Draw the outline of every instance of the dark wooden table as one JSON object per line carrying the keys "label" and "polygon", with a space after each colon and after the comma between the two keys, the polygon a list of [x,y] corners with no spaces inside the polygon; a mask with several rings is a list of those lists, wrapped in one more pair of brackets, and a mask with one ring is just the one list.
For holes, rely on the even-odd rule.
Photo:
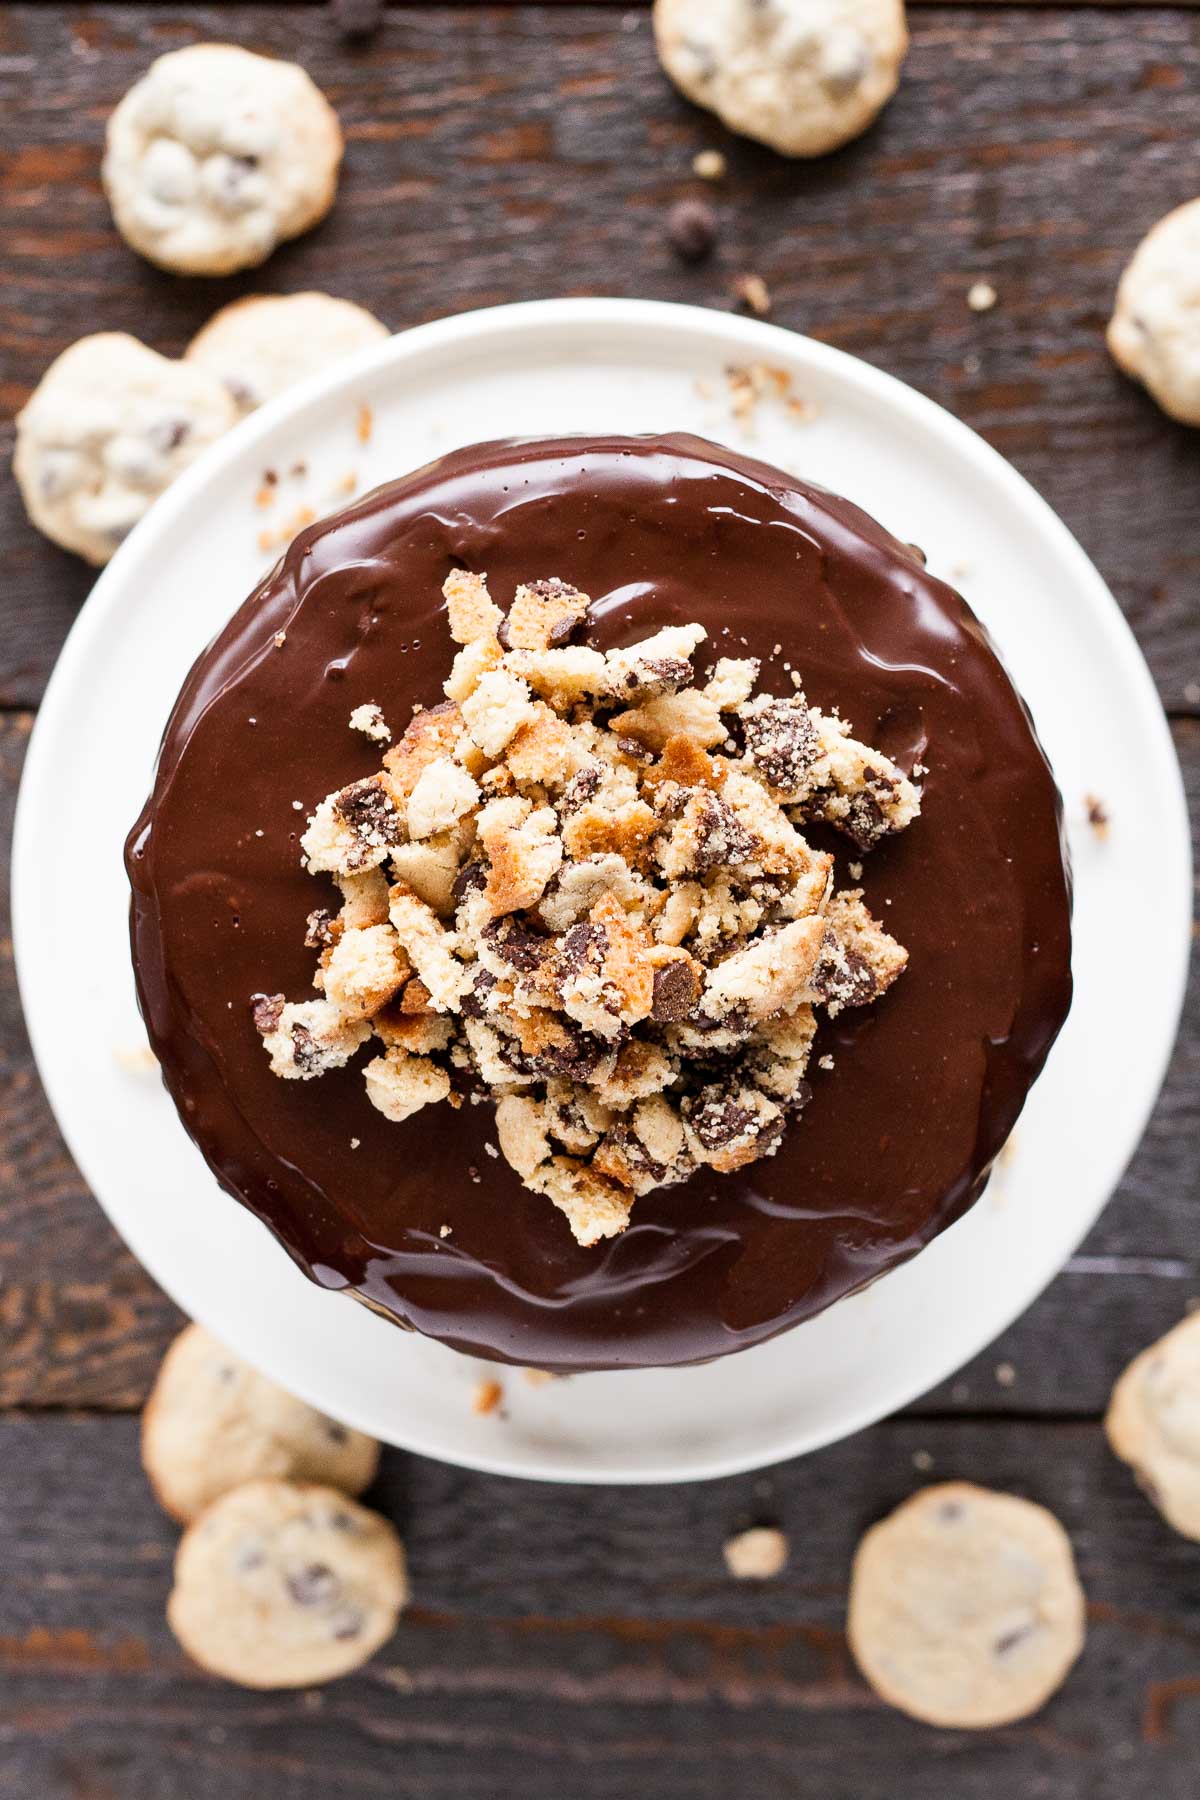
{"label": "dark wooden table", "polygon": [[[1097,1422],[1118,1368],[1200,1298],[1200,1012],[1193,1000],[1164,1094],[1142,1148],[1095,1232],[1036,1307],[972,1366],[904,1414],[820,1455],[756,1476],[684,1488],[621,1491],[517,1485],[390,1454],[375,1498],[406,1533],[416,1598],[394,1642],[365,1673],[319,1693],[259,1697],[222,1686],[186,1664],[162,1618],[174,1538],[138,1472],[135,1414],[179,1316],[117,1240],[68,1159],[42,1097],[21,1024],[6,922],[0,922],[0,1544],[0,1795],[29,1800],[324,1800],[330,1793],[463,1800],[819,1796],[821,1800],[1194,1800],[1200,1789],[1200,1548],[1171,1535],[1106,1451]],[[622,293],[729,306],[732,279],[751,269],[768,281],[776,319],[865,357],[924,390],[980,431],[1033,481],[1092,553],[1136,631],[1167,707],[1194,805],[1200,805],[1200,435],[1172,425],[1107,362],[1101,332],[1121,264],[1154,218],[1200,190],[1200,13],[1182,7],[920,6],[904,89],[875,131],[834,159],[794,166],[726,134],[675,96],[658,74],[646,10],[610,5],[420,6],[395,10],[369,46],[344,45],[320,6],[228,4],[10,5],[0,17],[0,409],[10,419],[51,357],[84,331],[118,327],[175,353],[216,305],[242,292],[320,286],[367,303],[395,328],[472,306],[552,294]],[[981,1737],[926,1730],[883,1708],[853,1673],[842,1632],[846,1572],[858,1532],[925,1479],[952,1475],[1001,1485],[1048,1503],[1072,1533],[1091,1607],[1088,1649],[1066,1688],[1035,1721]],[[155,53],[214,37],[304,61],[339,108],[349,143],[343,191],[331,218],[249,278],[208,284],[157,274],[117,239],[97,179],[104,116]],[[30,721],[90,574],[32,532],[9,480],[0,485],[0,799],[8,828]],[[686,270],[668,249],[664,217],[674,199],[698,191],[690,157],[715,143],[729,155],[716,255]],[[794,1545],[789,1571],[767,1585],[734,1584],[720,1560],[725,1534],[756,1519],[779,1522]],[[997,287],[996,309],[976,316],[963,299],[976,277]]]}

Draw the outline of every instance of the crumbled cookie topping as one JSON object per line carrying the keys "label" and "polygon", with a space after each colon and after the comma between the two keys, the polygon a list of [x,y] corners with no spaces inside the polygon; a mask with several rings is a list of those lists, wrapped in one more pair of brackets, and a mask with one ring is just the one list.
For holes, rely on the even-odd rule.
{"label": "crumbled cookie topping", "polygon": [[[831,855],[813,848],[802,833],[809,821],[835,826],[861,855],[918,816],[920,793],[901,770],[795,691],[783,697],[757,692],[758,660],[723,658],[702,674],[693,661],[708,633],[699,625],[674,626],[607,654],[579,642],[590,600],[558,578],[520,585],[506,614],[492,599],[483,575],[458,570],[443,587],[450,633],[458,648],[440,703],[418,711],[373,775],[330,793],[313,812],[301,841],[306,868],[334,878],[342,903],[313,910],[305,941],[317,954],[314,1000],[254,995],[252,1015],[277,1076],[304,1081],[341,1067],[371,1038],[378,1050],[363,1068],[368,1099],[393,1122],[439,1101],[492,1100],[500,1151],[525,1185],[561,1209],[579,1243],[589,1246],[626,1228],[634,1199],[705,1169],[724,1174],[771,1155],[811,1095],[806,1076],[818,1015],[873,1003],[904,970],[908,954],[867,911],[860,888],[838,889]],[[356,707],[353,727],[388,742],[378,705]]]}

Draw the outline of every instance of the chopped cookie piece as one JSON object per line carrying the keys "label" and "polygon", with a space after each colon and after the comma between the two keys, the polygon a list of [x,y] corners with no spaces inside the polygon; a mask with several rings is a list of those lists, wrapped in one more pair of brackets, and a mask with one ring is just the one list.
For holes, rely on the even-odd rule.
{"label": "chopped cookie piece", "polygon": [[179,1545],[167,1613],[169,1626],[187,1653],[205,1670],[256,1690],[307,1687],[343,1676],[366,1661],[392,1634],[409,1593],[402,1546],[391,1524],[332,1488],[284,1480],[251,1480],[220,1497],[191,1524]]}
{"label": "chopped cookie piece", "polygon": [[391,1048],[384,1056],[373,1059],[364,1070],[368,1097],[377,1110],[394,1123],[403,1121],[426,1105],[438,1103],[449,1096],[451,1084],[447,1072],[426,1057],[409,1054],[401,1048]]}
{"label": "chopped cookie piece", "polygon": [[[418,712],[377,773],[328,795],[301,842],[308,869],[335,876],[344,904],[313,910],[305,940],[317,954],[316,1001],[257,996],[254,1016],[277,1074],[300,1079],[340,1066],[372,1034],[383,1048],[363,1069],[368,1102],[399,1123],[432,1104],[492,1099],[500,1153],[528,1188],[552,1201],[581,1245],[624,1230],[635,1200],[707,1169],[720,1176],[772,1155],[811,1097],[807,1075],[818,1015],[875,1002],[906,967],[906,952],[867,911],[861,888],[834,891],[834,857],[809,845],[799,827],[809,816],[837,824],[862,850],[918,815],[920,794],[901,771],[803,698],[756,693],[759,659],[722,657],[699,684],[693,659],[707,635],[700,626],[672,625],[607,655],[568,638],[587,625],[588,597],[558,578],[519,586],[506,619],[478,574],[454,572],[443,589],[457,653],[446,702]],[[374,730],[383,709],[370,703],[359,725]]]}
{"label": "chopped cookie piece", "polygon": [[534,651],[559,648],[566,644],[586,620],[589,597],[555,577],[527,585],[518,586],[508,614],[499,629],[500,640],[505,651],[516,649]]}
{"label": "chopped cookie piece", "polygon": [[286,1079],[309,1080],[345,1065],[370,1034],[369,1026],[361,1019],[346,1019],[335,1005],[325,998],[298,1003],[284,1003],[282,996],[259,996],[253,1003],[253,1021],[270,1056],[271,1072]]}
{"label": "chopped cookie piece", "polygon": [[354,1021],[369,1018],[388,1004],[410,974],[410,966],[391,925],[379,924],[360,929],[350,928],[343,931],[332,948],[323,972],[323,991],[345,1020]]}
{"label": "chopped cookie piece", "polygon": [[340,1424],[278,1387],[217,1341],[199,1324],[191,1324],[177,1337],[166,1354],[142,1416],[141,1451],[143,1464],[158,1502],[174,1519],[187,1524],[221,1495],[253,1479],[268,1477],[317,1482],[355,1496],[372,1482],[379,1463],[379,1444],[371,1437]]}
{"label": "chopped cookie piece", "polygon": [[373,702],[366,702],[355,708],[350,716],[349,723],[350,728],[361,732],[373,741],[381,743],[391,743],[391,734],[379,706]]}
{"label": "chopped cookie piece", "polygon": [[336,115],[303,68],[223,43],[193,44],[159,57],[117,105],[108,121],[102,180],[119,232],[134,249],[164,269],[192,275],[221,275],[262,264],[279,243],[310,229],[333,205],[344,142]]}
{"label": "chopped cookie piece", "polygon": [[1061,1685],[1084,1645],[1085,1599],[1078,1582],[1070,1543],[1059,1521],[1043,1507],[1018,1497],[957,1481],[924,1489],[869,1531],[859,1545],[852,1576],[847,1629],[851,1649],[866,1679],[886,1702],[927,1723],[957,1729],[986,1729],[1024,1718],[1039,1710]]}
{"label": "chopped cookie piece", "polygon": [[404,839],[404,825],[382,777],[374,776],[359,781],[327,797],[318,807],[300,841],[311,871],[350,875],[381,865],[387,858],[389,850]]}

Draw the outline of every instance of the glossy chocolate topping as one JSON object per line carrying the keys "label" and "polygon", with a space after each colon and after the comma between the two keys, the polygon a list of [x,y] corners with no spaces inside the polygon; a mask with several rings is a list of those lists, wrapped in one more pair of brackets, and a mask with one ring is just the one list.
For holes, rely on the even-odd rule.
{"label": "glossy chocolate topping", "polygon": [[[455,453],[306,532],[196,664],[169,720],[152,797],[128,842],[134,956],[145,1021],[179,1112],[221,1183],[262,1218],[316,1281],[351,1288],[398,1319],[473,1353],[554,1369],[689,1362],[744,1347],[804,1318],[916,1251],[973,1203],[1069,1008],[1069,897],[1056,788],[1025,711],[973,614],[899,543],[851,504],[697,438],[504,442]],[[921,819],[863,859],[866,903],[911,952],[908,971],[880,1003],[822,1026],[810,1071],[814,1097],[774,1157],[727,1176],[708,1172],[639,1200],[624,1235],[592,1249],[577,1246],[563,1217],[484,1148],[495,1137],[491,1105],[428,1109],[398,1126],[369,1105],[359,1063],[311,1083],[273,1077],[249,1013],[252,992],[310,992],[304,921],[326,884],[301,870],[297,837],[324,794],[378,768],[379,748],[347,728],[351,709],[370,700],[401,730],[414,702],[437,702],[452,654],[439,590],[453,566],[485,571],[504,606],[520,581],[559,575],[594,597],[588,640],[604,650],[692,619],[709,627],[711,654],[763,656],[762,689],[791,693],[784,661],[800,672],[807,696],[905,767],[927,763]],[[831,837],[843,886],[854,848]]]}

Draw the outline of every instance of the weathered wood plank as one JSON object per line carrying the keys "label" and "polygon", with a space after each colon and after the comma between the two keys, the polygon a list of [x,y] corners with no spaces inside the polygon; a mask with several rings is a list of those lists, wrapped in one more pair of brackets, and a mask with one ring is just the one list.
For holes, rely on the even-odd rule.
{"label": "weathered wood plank", "polygon": [[[23,1029],[13,973],[5,894],[0,909],[0,1100],[5,1126],[0,1162],[0,1406],[129,1408],[139,1405],[179,1316],[125,1250],[88,1193],[59,1138],[34,1070]],[[1200,983],[1194,983],[1186,1021],[1167,1085],[1144,1144],[1078,1260],[994,1347],[912,1409],[919,1413],[1099,1413],[1115,1374],[1132,1353],[1175,1321],[1200,1293],[1200,1256],[1196,1241],[1196,1203],[1200,1188]],[[0,859],[7,860],[17,776],[30,720],[25,716],[0,717]],[[1200,720],[1177,724],[1177,741],[1200,829]]]}
{"label": "weathered wood plank", "polygon": [[[0,1420],[0,1522],[6,1546],[6,1580],[0,1587],[0,1794],[51,1800],[319,1800],[330,1794],[488,1800],[519,1793],[535,1800],[622,1800],[646,1788],[668,1800],[720,1800],[751,1790],[766,1800],[820,1793],[824,1800],[868,1800],[918,1792],[924,1800],[993,1800],[1000,1792],[1057,1800],[1193,1800],[1200,1735],[1200,1567],[1195,1549],[1169,1534],[1091,1426],[894,1423],[765,1476],[675,1489],[595,1490],[513,1484],[389,1455],[373,1499],[402,1526],[410,1555],[415,1605],[371,1668],[319,1693],[254,1695],[225,1687],[189,1666],[162,1620],[175,1532],[156,1510],[138,1470],[133,1420]],[[932,1731],[883,1708],[860,1682],[843,1644],[844,1586],[860,1530],[925,1480],[952,1475],[1011,1488],[1051,1505],[1072,1535],[1091,1608],[1089,1645],[1067,1685],[1035,1721],[983,1736]],[[792,1539],[793,1562],[776,1582],[738,1585],[725,1574],[719,1547],[729,1531],[763,1517],[780,1523]],[[917,1453],[934,1460],[930,1476],[913,1471]]]}
{"label": "weathered wood plank", "polygon": [[[769,282],[777,320],[853,351],[924,389],[984,433],[1034,481],[1094,555],[1139,633],[1169,705],[1200,706],[1200,672],[1190,605],[1200,570],[1200,434],[1172,425],[1107,362],[1101,332],[1119,269],[1142,231],[1169,205],[1191,196],[1200,21],[1179,9],[1116,10],[924,8],[914,15],[914,45],[902,91],[874,131],[840,155],[811,165],[789,163],[726,134],[676,95],[658,72],[645,11],[617,6],[403,8],[367,47],[341,44],[326,11],[310,5],[114,6],[9,6],[0,19],[0,406],[11,416],[56,351],[86,330],[132,326],[162,350],[177,351],[213,307],[240,292],[319,285],[364,301],[396,328],[457,309],[556,293],[618,292],[728,306],[733,277],[754,268]],[[330,219],[253,276],[221,282],[180,281],[149,268],[119,242],[97,183],[104,116],[152,54],[197,38],[232,36],[251,47],[307,61],[344,118],[350,149],[342,195]],[[91,577],[26,526],[12,482],[0,483],[0,527],[9,553],[0,634],[0,704],[33,704]],[[729,152],[730,177],[709,195],[720,213],[721,241],[709,264],[684,270],[667,248],[663,221],[671,200],[695,189],[689,159],[712,142]],[[983,275],[1001,295],[994,312],[976,316],[963,303],[970,280]]]}

